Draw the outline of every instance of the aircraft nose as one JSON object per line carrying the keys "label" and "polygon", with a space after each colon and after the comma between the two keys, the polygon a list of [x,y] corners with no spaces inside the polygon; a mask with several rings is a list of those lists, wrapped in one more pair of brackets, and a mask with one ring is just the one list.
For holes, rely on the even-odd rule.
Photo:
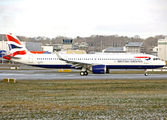
{"label": "aircraft nose", "polygon": [[161,65],[165,66],[166,64],[166,62],[162,61],[161,60]]}

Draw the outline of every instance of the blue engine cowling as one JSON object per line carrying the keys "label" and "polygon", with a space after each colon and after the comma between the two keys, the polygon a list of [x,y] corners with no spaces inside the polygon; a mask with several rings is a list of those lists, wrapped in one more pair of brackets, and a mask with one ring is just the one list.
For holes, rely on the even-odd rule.
{"label": "blue engine cowling", "polygon": [[92,66],[92,72],[95,74],[105,74],[106,72],[106,66],[104,65],[96,65]]}

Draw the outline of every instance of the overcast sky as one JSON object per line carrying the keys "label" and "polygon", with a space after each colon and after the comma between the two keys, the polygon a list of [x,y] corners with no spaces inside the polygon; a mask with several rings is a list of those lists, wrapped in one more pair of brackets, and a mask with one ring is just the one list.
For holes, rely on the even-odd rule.
{"label": "overcast sky", "polygon": [[167,0],[0,0],[0,34],[11,32],[17,35],[21,35],[29,37],[42,36],[50,37],[50,38],[58,36],[65,36],[74,38],[78,36],[87,37],[93,35],[115,35],[132,37],[138,35],[142,38],[146,38],[151,36],[160,35],[167,35]]}

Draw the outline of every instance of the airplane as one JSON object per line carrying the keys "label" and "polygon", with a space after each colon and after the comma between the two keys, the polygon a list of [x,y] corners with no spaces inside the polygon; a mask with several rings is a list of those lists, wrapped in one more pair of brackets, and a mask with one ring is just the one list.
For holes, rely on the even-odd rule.
{"label": "airplane", "polygon": [[6,35],[9,47],[10,53],[10,55],[4,56],[2,57],[5,59],[24,64],[37,67],[49,68],[62,69],[80,69],[80,75],[82,76],[86,76],[88,75],[88,71],[90,71],[94,74],[102,74],[109,73],[109,69],[144,69],[145,71],[144,75],[147,76],[147,69],[152,69],[164,67],[166,65],[164,61],[161,60],[157,57],[152,55],[144,54],[131,54],[123,53],[115,54],[117,53],[109,54],[60,54],[56,52],[56,54],[34,54],[28,51],[21,43],[17,37],[11,34]]}

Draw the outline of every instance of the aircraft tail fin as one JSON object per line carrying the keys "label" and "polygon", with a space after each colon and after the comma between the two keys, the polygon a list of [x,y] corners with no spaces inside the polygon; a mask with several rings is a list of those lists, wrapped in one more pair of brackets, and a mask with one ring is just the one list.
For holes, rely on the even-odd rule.
{"label": "aircraft tail fin", "polygon": [[10,55],[5,56],[2,58],[6,59],[10,60],[10,59],[15,57],[17,55],[24,55],[28,53],[32,54],[26,49],[27,48],[23,45],[22,45],[18,38],[10,33],[11,34],[7,34],[6,36],[8,43]]}

